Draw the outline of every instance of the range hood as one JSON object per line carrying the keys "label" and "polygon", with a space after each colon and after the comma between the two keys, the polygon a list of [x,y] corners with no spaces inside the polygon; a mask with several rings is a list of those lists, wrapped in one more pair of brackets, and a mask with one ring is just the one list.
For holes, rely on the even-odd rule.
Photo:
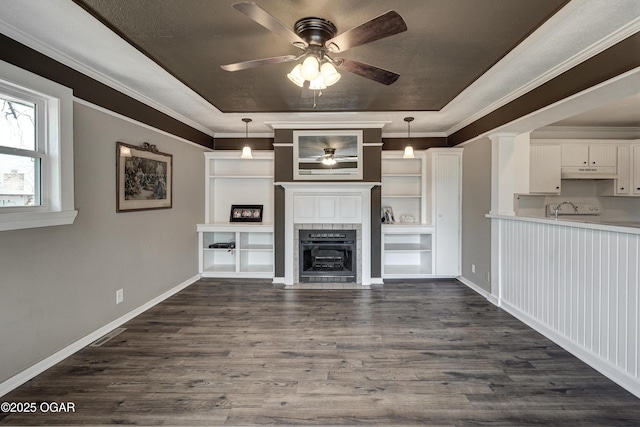
{"label": "range hood", "polygon": [[561,168],[561,179],[617,179],[617,168],[614,166],[587,167],[589,166],[573,166],[569,167],[565,166]]}

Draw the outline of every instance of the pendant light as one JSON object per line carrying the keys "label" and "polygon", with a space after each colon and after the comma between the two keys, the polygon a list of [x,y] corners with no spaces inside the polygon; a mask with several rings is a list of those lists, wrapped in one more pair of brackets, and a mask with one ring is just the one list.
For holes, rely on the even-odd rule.
{"label": "pendant light", "polygon": [[[413,147],[409,144],[405,147],[404,151],[403,158],[415,158]],[[407,122],[408,130],[408,135],[409,143],[411,138],[410,131],[410,124],[414,119],[414,117],[405,117],[403,121]]]}
{"label": "pendant light", "polygon": [[251,159],[252,157],[252,152],[251,148],[248,144],[248,124],[253,120],[249,118],[242,118],[242,120],[245,124],[246,129],[245,134],[245,144],[242,150],[241,158],[244,159]]}

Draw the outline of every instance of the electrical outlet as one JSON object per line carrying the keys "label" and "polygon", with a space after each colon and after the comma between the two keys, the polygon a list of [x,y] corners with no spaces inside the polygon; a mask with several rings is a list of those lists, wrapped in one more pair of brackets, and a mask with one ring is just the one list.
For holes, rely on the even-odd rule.
{"label": "electrical outlet", "polygon": [[472,264],[471,267],[472,273],[475,273],[476,271],[475,264]]}
{"label": "electrical outlet", "polygon": [[486,274],[486,278],[487,282],[490,282],[491,281],[490,276],[490,272],[487,272]]}
{"label": "electrical outlet", "polygon": [[123,289],[120,289],[116,291],[116,304],[119,304],[123,302],[124,298],[124,296]]}

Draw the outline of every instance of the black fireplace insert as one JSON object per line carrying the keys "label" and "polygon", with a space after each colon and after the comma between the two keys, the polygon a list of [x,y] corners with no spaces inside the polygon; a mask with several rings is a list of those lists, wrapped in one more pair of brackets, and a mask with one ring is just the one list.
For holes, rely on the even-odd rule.
{"label": "black fireplace insert", "polygon": [[299,230],[299,267],[301,283],[318,282],[356,282],[357,274],[356,251],[356,230]]}

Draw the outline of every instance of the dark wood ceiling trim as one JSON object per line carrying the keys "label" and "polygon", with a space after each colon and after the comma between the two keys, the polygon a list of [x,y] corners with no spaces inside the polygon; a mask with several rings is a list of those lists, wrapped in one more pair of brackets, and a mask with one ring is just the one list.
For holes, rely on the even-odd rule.
{"label": "dark wood ceiling trim", "polygon": [[180,121],[122,93],[42,54],[0,33],[0,59],[53,81],[72,89],[76,97],[158,129],[208,148],[213,148],[213,137],[187,125]]}
{"label": "dark wood ceiling trim", "polygon": [[521,117],[539,110],[561,100],[592,87],[640,66],[640,33],[629,37],[597,55],[572,68],[537,88],[503,106],[450,135],[448,141],[450,146],[455,146],[497,128]]}

